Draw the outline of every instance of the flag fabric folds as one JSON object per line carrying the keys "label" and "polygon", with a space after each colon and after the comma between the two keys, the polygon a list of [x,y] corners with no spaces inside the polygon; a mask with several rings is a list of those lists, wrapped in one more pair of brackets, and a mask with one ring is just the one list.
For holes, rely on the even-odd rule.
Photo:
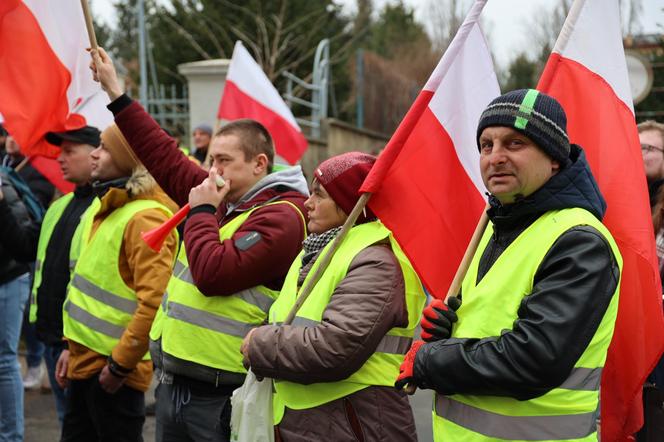
{"label": "flag fabric folds", "polygon": [[479,153],[476,142],[476,128],[482,111],[500,92],[489,50],[479,24],[479,15],[486,2],[478,0],[473,5],[460,29],[426,84],[379,158],[360,190],[373,193],[368,205],[391,231],[411,261],[429,292],[438,297],[444,297],[449,287],[485,205],[484,188],[479,169]]}
{"label": "flag fabric folds", "polygon": [[573,5],[538,85],[538,89],[556,98],[566,110],[570,141],[582,146],[608,206],[604,222],[615,238],[624,260],[618,318],[603,374],[601,389],[601,441],[619,441],[638,430],[642,424],[641,388],[646,377],[653,368],[662,352],[664,344],[664,323],[662,317],[662,293],[645,177],[622,42],[618,0],[577,0]]}
{"label": "flag fabric folds", "polygon": [[[3,0],[0,4],[0,108],[6,130],[16,139],[24,155],[32,157],[40,155],[55,159],[60,150],[44,141],[44,134],[49,131],[62,131],[80,128],[88,124],[103,130],[113,121],[113,115],[104,107],[108,100],[98,84],[94,82],[88,67],[90,58],[85,49],[89,44],[80,0],[45,1],[41,0]],[[47,164],[52,168],[55,163],[51,161],[32,161],[35,167]]]}
{"label": "flag fabric folds", "polygon": [[276,154],[290,164],[297,164],[307,147],[307,142],[292,113],[261,68],[254,60],[239,40],[235,45],[224,88],[218,112],[218,119],[232,120],[243,118],[248,118],[256,120],[265,126],[273,138]]}

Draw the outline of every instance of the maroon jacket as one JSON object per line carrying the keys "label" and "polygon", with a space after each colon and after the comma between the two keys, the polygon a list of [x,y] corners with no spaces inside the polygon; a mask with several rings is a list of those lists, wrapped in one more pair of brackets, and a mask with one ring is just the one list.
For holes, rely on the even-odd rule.
{"label": "maroon jacket", "polygon": [[[219,241],[219,228],[244,211],[269,200],[289,201],[297,206],[306,217],[304,202],[307,196],[294,188],[302,189],[302,185],[270,187],[260,191],[247,201],[226,214],[227,207],[223,203],[213,214],[211,210],[194,210],[185,223],[184,244],[193,280],[198,289],[206,296],[226,296],[261,284],[276,290],[280,289],[290,265],[299,253],[305,234],[305,225],[300,214],[291,206],[286,204],[271,205],[257,210],[242,225],[230,240]],[[176,141],[165,133],[140,104],[123,95],[107,106],[114,113],[116,123],[138,157],[168,195],[181,206],[187,203],[190,189],[201,183],[208,173],[192,162],[178,149]],[[237,247],[236,241],[255,231],[260,235],[260,240],[244,250]]]}

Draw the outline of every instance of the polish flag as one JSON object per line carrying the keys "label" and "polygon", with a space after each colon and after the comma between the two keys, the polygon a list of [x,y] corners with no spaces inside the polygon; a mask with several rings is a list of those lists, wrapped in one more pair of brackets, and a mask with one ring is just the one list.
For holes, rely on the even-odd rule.
{"label": "polish flag", "polygon": [[487,0],[476,0],[461,27],[418,97],[375,164],[360,191],[373,193],[369,203],[370,208],[393,233],[429,291],[436,297],[444,297],[450,285],[486,203],[484,197],[485,189],[479,169],[479,153],[476,142],[476,129],[481,114],[491,100],[500,94],[491,56],[479,23],[479,16]]}
{"label": "polish flag", "polygon": [[618,316],[601,383],[601,441],[621,441],[641,427],[643,422],[641,396],[642,385],[664,350],[664,323],[662,315],[661,288],[645,174],[635,120],[621,35],[619,4],[618,0],[575,0],[538,85],[538,89],[556,98],[566,110],[570,140],[583,147],[608,207],[604,222],[612,233],[620,249],[624,262]]}
{"label": "polish flag", "polygon": [[253,119],[264,125],[272,136],[275,146],[276,154],[282,158],[290,164],[294,164],[298,162],[307,148],[307,142],[291,111],[285,103],[274,86],[239,40],[235,45],[224,88],[218,112],[218,119],[231,120],[243,118]]}
{"label": "polish flag", "polygon": [[[113,121],[113,115],[104,107],[109,101],[98,84],[93,81],[89,68],[90,57],[85,50],[89,42],[80,0],[1,0],[0,6],[0,112],[4,120],[3,124],[9,133],[15,138],[24,154],[29,157],[44,156],[45,159],[31,161],[37,169],[58,167],[56,163],[47,159],[57,157],[60,149],[47,143],[44,138],[46,132],[71,130],[91,125],[103,130]],[[53,176],[53,170],[49,170],[44,176]],[[60,187],[63,182],[53,183]]]}

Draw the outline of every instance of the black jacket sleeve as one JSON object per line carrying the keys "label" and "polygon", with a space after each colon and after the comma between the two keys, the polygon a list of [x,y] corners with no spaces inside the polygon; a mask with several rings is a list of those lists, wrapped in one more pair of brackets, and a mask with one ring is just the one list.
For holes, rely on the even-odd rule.
{"label": "black jacket sleeve", "polygon": [[548,252],[535,275],[533,292],[522,299],[512,330],[505,330],[501,335],[477,339],[449,339],[426,344],[418,351],[414,367],[414,377],[418,387],[434,389],[443,394],[465,394],[507,396],[525,400],[542,395],[561,384],[568,377],[576,362],[591,341],[608,307],[619,281],[619,269],[609,244],[597,230],[589,226],[580,226],[571,229],[560,236]]}
{"label": "black jacket sleeve", "polygon": [[40,224],[32,220],[28,214],[27,210],[13,188],[3,181],[2,191],[4,196],[0,203],[0,244],[3,248],[3,252],[7,252],[14,260],[22,262],[30,262],[35,260],[40,230]]}

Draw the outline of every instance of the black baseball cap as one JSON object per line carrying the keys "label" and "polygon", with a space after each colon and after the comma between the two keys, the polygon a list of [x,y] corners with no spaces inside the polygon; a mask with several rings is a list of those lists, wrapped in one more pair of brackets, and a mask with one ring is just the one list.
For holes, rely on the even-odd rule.
{"label": "black baseball cap", "polygon": [[74,143],[87,144],[96,147],[100,145],[101,140],[100,136],[101,132],[97,128],[90,126],[82,127],[84,128],[62,132],[48,132],[45,137],[47,142],[54,145],[59,146],[61,145],[63,141],[69,141]]}

